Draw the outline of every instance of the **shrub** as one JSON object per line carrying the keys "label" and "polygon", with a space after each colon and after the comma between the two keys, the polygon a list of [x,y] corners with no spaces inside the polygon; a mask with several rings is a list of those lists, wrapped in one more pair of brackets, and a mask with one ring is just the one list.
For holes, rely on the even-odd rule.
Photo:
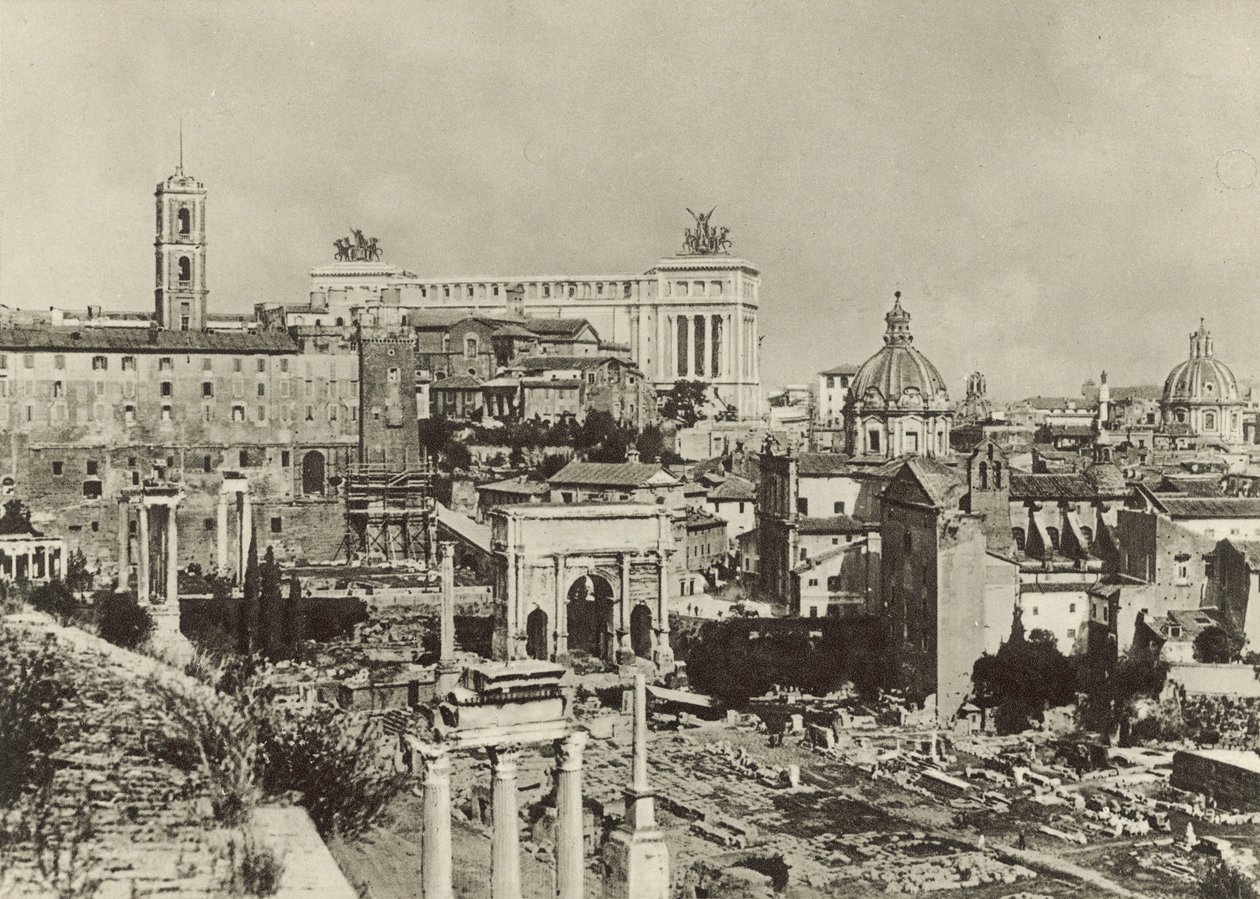
{"label": "shrub", "polygon": [[57,748],[56,713],[65,699],[67,688],[61,678],[62,660],[55,652],[54,638],[49,637],[39,649],[24,647],[16,633],[6,630],[0,634],[0,808],[10,808],[29,785],[41,786],[49,782],[54,771],[51,753]]}
{"label": "shrub", "polygon": [[65,583],[59,580],[54,580],[39,586],[32,590],[28,598],[29,603],[36,609],[50,615],[61,623],[66,624],[79,613],[79,605],[73,593]]}
{"label": "shrub", "polygon": [[1238,870],[1222,860],[1215,860],[1205,873],[1200,885],[1200,895],[1206,899],[1256,899],[1260,896],[1253,882]]}
{"label": "shrub", "polygon": [[277,893],[284,870],[284,863],[272,848],[256,841],[252,835],[246,834],[240,837],[230,836],[223,849],[221,857],[228,867],[221,881],[221,888],[225,894],[235,896],[249,896],[266,897]]}
{"label": "shrub", "polygon": [[121,647],[132,649],[145,642],[149,637],[153,627],[153,620],[148,610],[139,605],[133,593],[110,593],[98,597],[96,604],[96,622],[99,635],[104,639]]}
{"label": "shrub", "polygon": [[376,752],[377,735],[368,721],[356,730],[349,728],[335,710],[322,708],[308,712],[272,713],[263,721],[259,736],[259,764],[261,785],[265,793],[276,797],[295,791],[321,834],[326,837],[336,834],[353,835],[361,833],[374,823],[403,786],[405,777],[387,769]]}

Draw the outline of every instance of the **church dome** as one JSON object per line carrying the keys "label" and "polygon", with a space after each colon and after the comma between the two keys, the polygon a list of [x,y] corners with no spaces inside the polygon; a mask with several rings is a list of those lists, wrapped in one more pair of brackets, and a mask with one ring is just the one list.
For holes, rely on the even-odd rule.
{"label": "church dome", "polygon": [[1199,330],[1190,335],[1190,357],[1173,368],[1165,382],[1162,398],[1163,404],[1184,403],[1225,403],[1238,401],[1239,397],[1237,383],[1234,375],[1228,367],[1213,356],[1213,339],[1201,321]]}
{"label": "church dome", "polygon": [[849,397],[865,406],[887,406],[903,408],[939,408],[949,402],[945,383],[936,367],[914,346],[909,324],[911,316],[900,305],[900,292],[896,292],[895,305],[885,317],[887,325],[883,347],[860,367],[851,385]]}

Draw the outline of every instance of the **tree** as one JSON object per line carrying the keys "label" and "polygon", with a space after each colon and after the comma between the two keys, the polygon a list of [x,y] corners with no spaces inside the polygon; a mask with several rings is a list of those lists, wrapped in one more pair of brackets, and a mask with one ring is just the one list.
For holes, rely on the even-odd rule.
{"label": "tree", "polygon": [[1194,656],[1197,661],[1218,664],[1231,663],[1239,657],[1245,640],[1240,636],[1214,625],[1206,628],[1198,634],[1194,641]]}
{"label": "tree", "polygon": [[243,585],[243,602],[240,619],[240,628],[239,651],[245,656],[258,649],[258,626],[260,575],[256,546],[251,534]]}
{"label": "tree", "polygon": [[282,613],[281,574],[280,569],[275,559],[273,547],[268,546],[260,570],[260,578],[258,640],[258,650],[270,658],[276,655],[283,637],[277,618]]}
{"label": "tree", "polygon": [[75,549],[69,555],[67,559],[65,579],[67,585],[72,592],[80,593],[92,589],[95,573],[88,569],[86,558],[80,549]]}
{"label": "tree", "polygon": [[29,533],[31,529],[30,514],[29,508],[19,499],[12,499],[5,502],[3,514],[0,518],[0,534],[18,534]]}
{"label": "tree", "polygon": [[1075,664],[1058,650],[1054,635],[1047,630],[1035,629],[1025,639],[1021,613],[1017,606],[1013,618],[1011,636],[993,656],[984,654],[974,663],[972,676],[976,703],[982,707],[997,709],[996,718],[999,732],[1011,733],[1026,729],[1030,719],[1040,719],[1046,708],[1068,704],[1074,700],[1077,680]]}
{"label": "tree", "polygon": [[139,605],[133,593],[122,593],[105,592],[96,597],[95,608],[98,633],[103,639],[127,649],[133,649],[146,641],[152,631],[153,621],[148,610]]}
{"label": "tree", "polygon": [[295,574],[290,580],[289,590],[285,606],[284,620],[286,645],[291,651],[303,640],[303,633],[301,613],[301,583]]}
{"label": "tree", "polygon": [[29,595],[28,602],[36,609],[50,615],[63,624],[67,624],[79,612],[79,605],[74,595],[62,580],[52,580],[35,588]]}
{"label": "tree", "polygon": [[568,464],[569,459],[562,455],[558,454],[548,454],[543,459],[537,471],[538,476],[543,480],[546,480],[560,471]]}
{"label": "tree", "polygon": [[648,424],[638,436],[635,442],[636,447],[644,461],[661,461],[666,448],[663,435],[659,427],[654,424]]}
{"label": "tree", "polygon": [[666,394],[661,412],[664,417],[675,420],[683,427],[690,427],[704,417],[704,408],[708,401],[709,385],[702,381],[678,380]]}
{"label": "tree", "polygon": [[1260,896],[1253,882],[1239,870],[1222,859],[1218,859],[1211,864],[1205,873],[1200,884],[1200,895],[1205,899],[1256,899]]}
{"label": "tree", "polygon": [[603,445],[615,434],[619,431],[619,427],[614,417],[608,411],[596,410],[588,414],[577,431],[574,444],[577,449],[590,449]]}

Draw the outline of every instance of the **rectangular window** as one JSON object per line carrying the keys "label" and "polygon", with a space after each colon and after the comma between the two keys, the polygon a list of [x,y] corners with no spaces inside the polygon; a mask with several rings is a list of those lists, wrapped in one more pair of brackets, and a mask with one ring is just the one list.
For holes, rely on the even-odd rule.
{"label": "rectangular window", "polygon": [[838,501],[833,504],[833,511],[835,515],[840,515],[845,513],[845,503],[842,501]]}
{"label": "rectangular window", "polygon": [[805,516],[808,515],[808,499],[804,497],[798,497],[796,505],[797,507],[797,514]]}
{"label": "rectangular window", "polygon": [[289,467],[291,463],[291,455],[289,450],[281,450],[281,463],[282,467]]}
{"label": "rectangular window", "polygon": [[105,394],[106,390],[104,381],[100,381],[96,381],[94,387],[96,396],[102,396]]}
{"label": "rectangular window", "polygon": [[262,373],[266,372],[266,362],[265,358],[259,358],[256,362],[257,372]]}
{"label": "rectangular window", "polygon": [[97,476],[99,469],[99,463],[95,460],[88,460],[86,464],[86,473],[90,476]]}
{"label": "rectangular window", "polygon": [[280,369],[281,373],[289,373],[289,360],[286,358],[281,358],[279,362]]}
{"label": "rectangular window", "polygon": [[264,397],[266,394],[266,384],[260,381],[257,385],[257,397]]}
{"label": "rectangular window", "polygon": [[267,417],[267,411],[266,406],[261,405],[257,407],[257,421],[262,422],[266,421]]}
{"label": "rectangular window", "polygon": [[65,358],[64,354],[54,354],[54,368],[58,370],[65,370]]}
{"label": "rectangular window", "polygon": [[124,371],[135,371],[135,356],[123,356],[121,360],[121,369]]}
{"label": "rectangular window", "polygon": [[202,382],[202,397],[211,398],[214,396],[214,386],[213,382]]}
{"label": "rectangular window", "polygon": [[204,357],[202,361],[202,371],[213,371],[213,361],[211,357]]}
{"label": "rectangular window", "polygon": [[282,519],[278,515],[270,518],[270,529],[272,534],[278,534],[282,532]]}
{"label": "rectangular window", "polygon": [[168,381],[164,381],[160,383],[160,395],[164,397],[168,397],[172,396],[172,382]]}
{"label": "rectangular window", "polygon": [[64,464],[62,461],[58,460],[51,463],[52,474],[55,476],[60,476],[63,474]]}
{"label": "rectangular window", "polygon": [[169,371],[173,369],[172,357],[159,357],[159,371]]}
{"label": "rectangular window", "polygon": [[1074,639],[1076,635],[1076,628],[1069,628],[1066,634],[1069,639]]}
{"label": "rectangular window", "polygon": [[23,354],[23,367],[29,370],[35,368],[35,356],[32,354]]}
{"label": "rectangular window", "polygon": [[233,359],[233,372],[242,372],[242,360],[238,357]]}
{"label": "rectangular window", "polygon": [[203,457],[203,472],[210,473],[213,469],[213,464],[211,456],[208,455]]}
{"label": "rectangular window", "polygon": [[817,587],[819,583],[818,578],[810,578],[808,582],[808,586],[813,587]]}
{"label": "rectangular window", "polygon": [[92,370],[106,370],[108,366],[107,357],[98,355],[92,358]]}

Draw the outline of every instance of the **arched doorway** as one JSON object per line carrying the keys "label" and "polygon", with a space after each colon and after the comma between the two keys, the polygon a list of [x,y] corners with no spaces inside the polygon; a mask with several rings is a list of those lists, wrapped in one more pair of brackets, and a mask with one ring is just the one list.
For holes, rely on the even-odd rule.
{"label": "arched doorway", "polygon": [[635,605],[630,617],[630,628],[631,648],[635,655],[647,659],[651,659],[652,647],[652,614],[650,608],[644,604]]}
{"label": "arched doorway", "polygon": [[304,495],[322,495],[324,491],[325,479],[325,460],[322,453],[312,449],[304,455],[302,465],[302,491]]}
{"label": "arched doorway", "polygon": [[542,609],[536,608],[527,616],[526,627],[526,651],[529,658],[540,660],[548,660],[549,654],[548,616]]}
{"label": "arched doorway", "polygon": [[611,660],[615,639],[613,620],[614,604],[612,585],[600,575],[595,574],[581,576],[570,586],[566,611],[569,653],[579,652],[602,659]]}

